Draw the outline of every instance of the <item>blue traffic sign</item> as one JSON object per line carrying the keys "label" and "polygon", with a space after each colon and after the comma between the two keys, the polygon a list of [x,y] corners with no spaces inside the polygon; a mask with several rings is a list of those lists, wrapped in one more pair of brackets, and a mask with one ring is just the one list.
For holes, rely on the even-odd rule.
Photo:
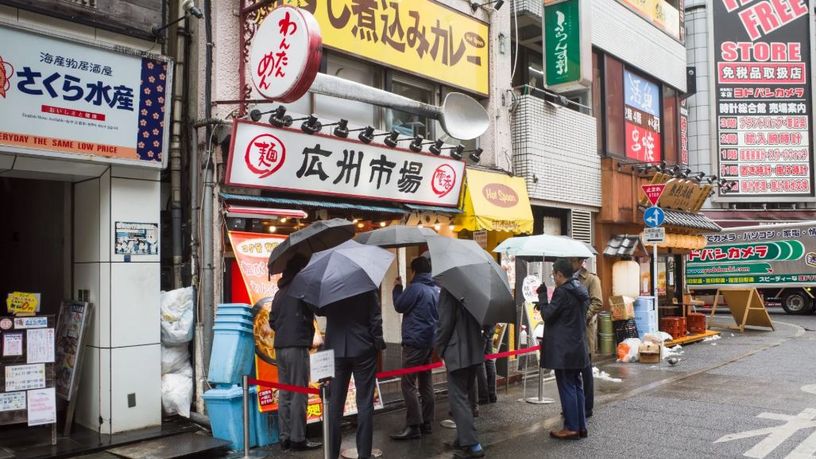
{"label": "blue traffic sign", "polygon": [[659,207],[654,206],[647,208],[644,212],[644,221],[646,225],[653,228],[661,226],[665,220],[665,212]]}

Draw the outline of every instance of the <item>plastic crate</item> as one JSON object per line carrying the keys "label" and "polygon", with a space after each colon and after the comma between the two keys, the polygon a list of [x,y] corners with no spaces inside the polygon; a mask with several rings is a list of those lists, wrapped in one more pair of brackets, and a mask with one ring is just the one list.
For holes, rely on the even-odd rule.
{"label": "plastic crate", "polygon": [[[214,388],[202,394],[210,420],[213,437],[230,442],[233,450],[243,451],[243,421],[242,388],[237,386],[226,388]],[[253,416],[250,416],[250,447],[258,446],[258,434],[256,430],[257,422],[253,422]],[[252,403],[252,399],[257,397],[257,387],[252,386],[250,390],[250,412],[256,405]]]}
{"label": "plastic crate", "polygon": [[249,375],[253,365],[254,345],[253,330],[251,326],[238,323],[216,323],[213,328],[214,333],[208,377],[208,381],[215,384],[240,384],[243,375]]}

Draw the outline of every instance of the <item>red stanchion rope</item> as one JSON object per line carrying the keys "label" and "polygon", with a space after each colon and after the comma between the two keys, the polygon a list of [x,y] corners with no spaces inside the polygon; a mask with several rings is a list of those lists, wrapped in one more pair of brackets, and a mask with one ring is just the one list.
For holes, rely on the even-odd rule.
{"label": "red stanchion rope", "polygon": [[[319,390],[314,388],[289,385],[268,381],[248,378],[248,383],[252,385],[305,394],[312,394],[319,395]],[[376,374],[377,379],[391,378],[405,375],[433,370],[433,369],[443,367],[444,363],[440,361],[435,363],[381,372]],[[527,348],[485,355],[485,359],[492,360],[525,354],[540,350],[540,345]]]}
{"label": "red stanchion rope", "polygon": [[251,378],[247,378],[248,384],[253,385],[257,385],[263,387],[274,388],[280,390],[305,394],[312,394],[319,395],[319,390],[314,388],[297,386],[290,385],[284,384],[268,381]]}

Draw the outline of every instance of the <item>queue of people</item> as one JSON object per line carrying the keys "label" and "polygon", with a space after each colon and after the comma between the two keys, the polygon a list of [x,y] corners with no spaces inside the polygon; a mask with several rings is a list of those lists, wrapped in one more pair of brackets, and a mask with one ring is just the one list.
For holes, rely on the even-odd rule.
{"label": "queue of people", "polygon": [[[353,373],[356,386],[357,418],[356,446],[359,458],[371,457],[372,447],[375,380],[377,353],[384,348],[381,307],[377,291],[367,291],[319,308],[286,294],[290,281],[307,263],[307,258],[295,257],[288,262],[279,282],[270,317],[270,326],[276,332],[275,345],[281,383],[308,386],[309,364],[308,350],[313,344],[315,314],[327,317],[324,348],[334,350],[336,375],[330,386],[330,444],[330,457],[339,458],[341,442],[341,421],[350,379]],[[402,315],[402,367],[412,367],[431,363],[435,352],[444,362],[447,373],[450,410],[456,425],[456,439],[452,442],[456,457],[483,457],[486,453],[478,438],[474,420],[480,404],[496,402],[495,363],[484,356],[493,352],[493,325],[483,326],[465,307],[461,300],[437,284],[431,276],[431,260],[421,255],[410,262],[414,278],[405,289],[399,280],[393,292],[394,309]],[[588,434],[586,418],[592,415],[593,404],[592,359],[597,314],[601,307],[599,278],[583,267],[583,259],[557,259],[553,265],[553,277],[556,285],[551,300],[543,283],[539,291],[539,305],[545,325],[542,341],[541,366],[554,370],[564,418],[563,428],[550,433],[551,437],[564,440],[586,438]],[[435,404],[431,370],[402,376],[401,387],[406,406],[405,428],[390,436],[395,441],[415,440],[433,432]],[[306,395],[281,391],[279,401],[281,447],[285,450],[304,450],[317,448],[322,445],[305,437]]]}

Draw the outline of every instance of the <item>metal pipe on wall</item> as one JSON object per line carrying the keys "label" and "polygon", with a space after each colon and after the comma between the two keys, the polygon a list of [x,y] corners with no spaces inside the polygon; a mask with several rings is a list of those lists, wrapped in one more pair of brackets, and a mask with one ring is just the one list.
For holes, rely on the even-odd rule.
{"label": "metal pipe on wall", "polygon": [[[170,188],[171,198],[170,206],[171,216],[172,258],[172,289],[182,288],[182,279],[181,272],[183,261],[181,177],[183,138],[185,83],[188,79],[187,63],[184,59],[187,55],[187,44],[186,37],[188,33],[189,21],[185,19],[183,29],[177,26],[175,30],[175,74],[181,77],[175,79],[174,84],[172,114],[172,127],[169,154]],[[182,11],[182,7],[179,3],[175,11]]]}
{"label": "metal pipe on wall", "polygon": [[[202,200],[202,246],[202,305],[201,310],[203,330],[203,358],[205,374],[208,368],[211,349],[214,314],[214,269],[213,248],[214,244],[213,231],[213,208],[214,176],[213,145],[211,131],[213,127],[207,124],[207,158],[205,162],[203,199]],[[206,49],[205,56],[205,80],[204,103],[205,119],[209,121],[212,116],[211,94],[212,90],[213,41],[212,30],[212,7],[211,0],[204,0],[205,42]]]}

